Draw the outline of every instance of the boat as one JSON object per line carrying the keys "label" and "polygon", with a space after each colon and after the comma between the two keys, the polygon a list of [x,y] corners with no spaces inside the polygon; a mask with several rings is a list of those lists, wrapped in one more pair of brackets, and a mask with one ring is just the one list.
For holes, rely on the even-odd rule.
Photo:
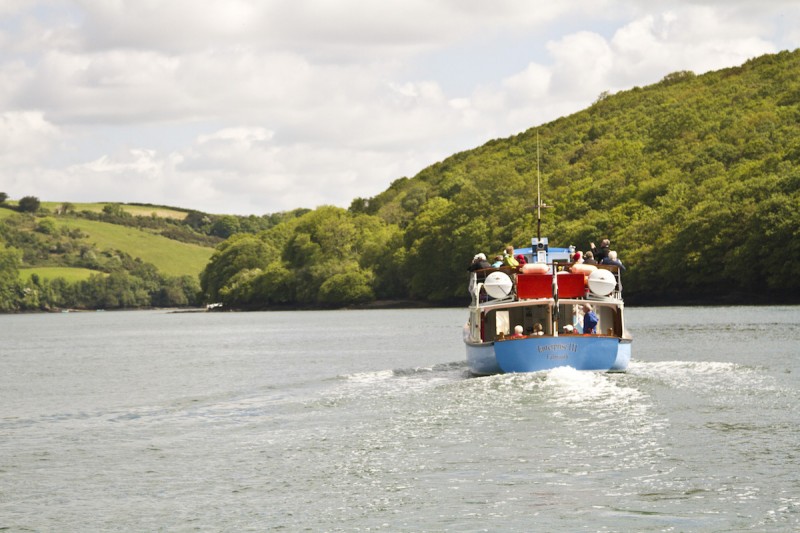
{"label": "boat", "polygon": [[[532,247],[514,249],[514,255],[524,255],[529,262],[520,269],[505,267],[470,272],[471,301],[468,320],[464,328],[464,340],[469,371],[478,376],[502,373],[532,372],[567,366],[580,370],[625,372],[630,362],[632,338],[625,326],[620,271],[613,265],[585,265],[568,262],[575,248],[550,248],[547,238],[532,238]],[[583,331],[583,319],[588,311],[594,312],[598,321],[593,333]],[[513,333],[521,326],[522,334]]]}
{"label": "boat", "polygon": [[[503,373],[533,372],[562,367],[571,367],[577,370],[625,372],[631,359],[632,337],[625,327],[621,272],[615,265],[590,265],[572,262],[575,247],[549,247],[548,237],[541,237],[541,209],[548,206],[542,203],[539,191],[537,236],[532,238],[530,247],[514,248],[513,254],[525,256],[525,264],[520,267],[502,267],[470,271],[469,289],[471,300],[468,320],[462,332],[470,374],[481,376]],[[590,331],[584,331],[584,319],[588,313],[593,313],[587,323],[597,319],[597,325]]]}

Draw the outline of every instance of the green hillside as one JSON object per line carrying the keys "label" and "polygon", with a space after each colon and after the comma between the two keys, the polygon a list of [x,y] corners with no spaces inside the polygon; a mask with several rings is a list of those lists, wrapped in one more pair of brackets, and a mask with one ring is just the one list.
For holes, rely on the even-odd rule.
{"label": "green hillside", "polygon": [[32,212],[24,212],[17,202],[8,202],[0,210],[0,311],[41,310],[64,308],[117,308],[194,305],[198,303],[199,287],[198,277],[213,251],[212,247],[184,241],[189,240],[203,242],[213,237],[200,234],[188,227],[179,226],[188,216],[176,223],[172,212],[165,219],[153,214],[137,217],[125,211],[118,205],[105,205],[98,210],[88,209],[76,210],[78,206],[53,202],[42,203]]}
{"label": "green hillside", "polygon": [[386,191],[370,199],[356,198],[348,211],[325,207],[254,236],[241,237],[221,244],[201,279],[207,299],[235,306],[259,306],[286,303],[320,305],[408,297],[433,303],[462,303],[467,300],[465,268],[475,252],[496,253],[506,244],[525,246],[535,234],[537,138],[540,146],[542,200],[554,208],[545,210],[542,232],[552,243],[588,249],[589,243],[608,236],[627,268],[625,287],[629,302],[695,302],[800,301],[800,51],[759,57],[740,66],[698,76],[690,72],[671,73],[658,84],[600,96],[590,108],[505,139],[494,140],[476,149],[456,154],[410,178],[397,179]]}
{"label": "green hillside", "polygon": [[[143,216],[148,217],[152,216],[171,219],[181,220],[185,219],[189,211],[172,207],[137,204],[121,204],[109,202],[78,203],[49,201],[42,201],[40,204],[42,209],[52,212],[61,212],[66,207],[68,211],[75,212],[81,212],[102,213],[107,206],[115,206],[119,205],[123,211],[133,216]],[[17,207],[19,201],[12,200],[7,200],[6,206]],[[8,213],[0,209],[0,217]]]}
{"label": "green hillside", "polygon": [[173,276],[188,275],[197,276],[204,268],[213,252],[212,248],[175,241],[143,230],[97,221],[75,218],[73,219],[58,219],[57,225],[72,229],[79,229],[87,235],[86,240],[101,250],[107,249],[118,250],[152,264],[162,273]]}
{"label": "green hillside", "polygon": [[102,213],[106,206],[115,205],[120,205],[125,212],[133,216],[151,216],[181,220],[186,218],[188,211],[170,207],[133,204],[117,204],[109,202],[101,203],[73,203],[65,202],[43,201],[40,205],[46,209],[53,212],[60,210],[66,205],[73,211],[85,211],[97,213]]}
{"label": "green hillside", "polygon": [[10,200],[7,193],[0,191],[0,311],[43,310],[66,307],[85,308],[126,308],[195,305],[200,303],[199,275],[212,254],[214,245],[237,233],[254,234],[300,216],[309,209],[255,216],[215,215],[193,210],[150,204],[82,203],[42,201],[32,195]]}
{"label": "green hillside", "polygon": [[92,275],[97,274],[97,271],[85,268],[67,267],[35,267],[31,268],[25,268],[19,269],[19,275],[20,279],[26,282],[31,280],[32,276],[37,276],[41,279],[53,280],[59,278],[69,282],[75,282],[88,280]]}

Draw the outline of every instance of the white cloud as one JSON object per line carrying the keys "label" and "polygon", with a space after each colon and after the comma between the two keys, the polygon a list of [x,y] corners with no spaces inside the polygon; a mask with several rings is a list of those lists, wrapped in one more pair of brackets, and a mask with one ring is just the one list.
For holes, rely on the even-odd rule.
{"label": "white cloud", "polygon": [[38,157],[46,153],[59,139],[60,135],[57,127],[45,120],[41,112],[35,111],[13,111],[0,114],[0,170],[13,171],[22,166],[34,163]]}
{"label": "white cloud", "polygon": [[705,71],[735,65],[763,53],[799,45],[800,34],[788,20],[796,20],[800,7],[787,3],[766,4],[664,1],[652,5],[629,0],[574,0],[533,6],[527,1],[387,0],[382,2],[306,0],[211,0],[199,6],[194,0],[142,1],[63,0],[39,3],[32,0],[0,5],[0,107],[6,128],[0,134],[0,190],[38,195],[41,199],[138,201],[192,207],[218,213],[261,213],[324,204],[348,205],[353,197],[376,195],[397,177],[408,176],[451,154],[580,110],[602,93],[652,83],[677,70]]}

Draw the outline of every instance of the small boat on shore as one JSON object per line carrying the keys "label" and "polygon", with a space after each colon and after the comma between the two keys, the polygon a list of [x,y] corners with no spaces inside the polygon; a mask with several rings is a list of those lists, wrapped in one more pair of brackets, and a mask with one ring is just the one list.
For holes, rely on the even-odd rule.
{"label": "small boat on shore", "polygon": [[[531,248],[514,249],[514,255],[524,255],[528,262],[520,268],[503,267],[470,272],[471,301],[468,320],[464,328],[464,338],[469,369],[473,375],[488,375],[500,373],[531,372],[567,366],[580,370],[624,372],[630,361],[632,339],[625,327],[620,271],[612,265],[583,265],[569,262],[573,248],[549,248],[547,239],[533,238]],[[584,324],[597,321],[591,332],[584,329]]]}

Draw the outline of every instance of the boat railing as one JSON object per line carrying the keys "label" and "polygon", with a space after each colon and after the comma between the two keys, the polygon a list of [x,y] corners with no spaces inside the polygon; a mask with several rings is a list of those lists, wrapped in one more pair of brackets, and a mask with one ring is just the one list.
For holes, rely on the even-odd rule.
{"label": "boat railing", "polygon": [[[519,269],[509,266],[503,266],[477,270],[470,272],[469,292],[472,297],[472,306],[491,300],[498,301],[513,300],[516,296],[516,275]],[[492,298],[483,288],[483,284],[487,276],[494,272],[503,272],[507,274],[512,282],[512,289],[507,297],[501,298]]]}
{"label": "boat railing", "polygon": [[[495,268],[475,270],[470,273],[469,292],[472,298],[472,306],[491,301],[495,302],[512,301],[518,299],[518,275],[532,275],[536,276],[543,275],[552,276],[552,271],[569,273],[574,263],[555,262],[548,265],[551,273],[545,274],[523,274],[519,268],[504,266]],[[483,287],[483,283],[488,275],[494,272],[503,272],[509,275],[512,282],[512,288],[508,296],[501,298],[492,298]],[[622,300],[622,293],[621,270],[617,265],[597,265],[597,268],[609,271],[614,275],[617,284],[611,294],[602,297],[594,295],[586,288],[584,298],[592,300]]]}

